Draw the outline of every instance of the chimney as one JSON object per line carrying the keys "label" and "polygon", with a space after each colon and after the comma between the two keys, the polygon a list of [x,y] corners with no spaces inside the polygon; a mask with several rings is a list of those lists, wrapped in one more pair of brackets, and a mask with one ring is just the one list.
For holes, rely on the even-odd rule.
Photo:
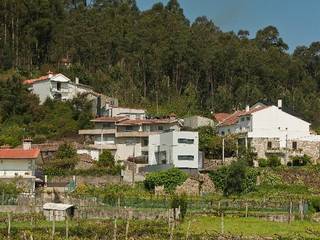
{"label": "chimney", "polygon": [[47,73],[48,74],[48,78],[51,78],[53,76],[53,72],[49,70]]}
{"label": "chimney", "polygon": [[249,104],[248,106],[247,104],[245,110],[247,112],[249,112],[250,108]]}
{"label": "chimney", "polygon": [[278,99],[278,108],[281,109],[282,109],[282,99]]}
{"label": "chimney", "polygon": [[23,147],[22,145],[23,149],[24,150],[30,150],[32,147],[32,139],[31,138],[27,138],[23,140]]}
{"label": "chimney", "polygon": [[80,84],[79,83],[79,78],[77,77],[76,76],[75,81],[76,85]]}

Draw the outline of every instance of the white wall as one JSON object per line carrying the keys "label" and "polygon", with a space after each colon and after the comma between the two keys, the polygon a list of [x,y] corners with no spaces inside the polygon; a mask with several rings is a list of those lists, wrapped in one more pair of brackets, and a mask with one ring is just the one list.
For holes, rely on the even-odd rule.
{"label": "white wall", "polygon": [[12,159],[8,160],[4,159],[1,159],[0,162],[0,176],[15,176],[16,174],[20,176],[24,176],[27,175],[32,176],[34,171],[33,163],[31,162],[34,160]]}
{"label": "white wall", "polygon": [[117,149],[115,155],[115,159],[118,160],[127,160],[129,156],[130,157],[136,157],[141,156],[142,149],[141,148],[141,139],[139,138],[118,138],[116,143]]}
{"label": "white wall", "polygon": [[111,112],[110,116],[114,117],[119,116],[126,116],[130,118],[131,119],[144,119],[145,117],[145,110],[143,109],[133,109],[129,108],[115,107],[116,108],[111,108]]}
{"label": "white wall", "polygon": [[38,96],[40,100],[40,104],[43,104],[47,98],[52,98],[51,91],[51,84],[49,80],[45,80],[47,81],[43,81],[35,82],[32,87],[32,92]]}
{"label": "white wall", "polygon": [[252,132],[248,133],[248,137],[254,138],[255,137],[276,138],[280,138],[280,147],[285,147],[286,137],[287,134],[288,139],[293,139],[305,137],[310,135],[310,124],[279,109],[275,106],[271,106],[261,111],[256,112],[252,114]]}
{"label": "white wall", "polygon": [[[175,131],[171,132],[163,133],[149,136],[149,151],[148,160],[150,165],[157,165],[156,154],[158,151],[162,152],[166,152],[166,164],[172,164],[176,167],[181,168],[198,168],[198,147],[199,141],[197,132],[179,131]],[[179,143],[177,139],[193,139],[193,144],[183,143]],[[193,160],[179,160],[179,156],[193,156]]]}

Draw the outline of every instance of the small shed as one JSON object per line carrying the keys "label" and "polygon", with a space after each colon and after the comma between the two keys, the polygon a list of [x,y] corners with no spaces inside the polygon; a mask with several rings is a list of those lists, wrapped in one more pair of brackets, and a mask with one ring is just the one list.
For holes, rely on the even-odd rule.
{"label": "small shed", "polygon": [[66,217],[71,218],[74,216],[74,212],[75,208],[74,205],[70,204],[56,203],[46,203],[43,205],[43,209],[44,215],[48,221],[54,221],[52,220],[58,221],[62,221],[66,220]]}

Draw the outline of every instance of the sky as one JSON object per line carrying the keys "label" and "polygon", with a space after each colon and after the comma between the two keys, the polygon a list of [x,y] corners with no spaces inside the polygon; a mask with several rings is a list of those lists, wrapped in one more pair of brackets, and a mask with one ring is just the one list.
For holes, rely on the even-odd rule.
{"label": "sky", "polygon": [[[258,30],[270,25],[277,27],[281,37],[289,46],[289,52],[293,52],[296,46],[304,45],[309,46],[311,42],[320,41],[320,0],[179,0],[180,5],[184,9],[184,13],[188,19],[192,22],[199,16],[206,16],[210,19],[223,31],[233,31],[236,33],[241,29],[250,31],[250,37],[253,38]],[[159,2],[166,4],[169,0],[136,0],[140,10],[145,10],[151,8],[154,3]]]}

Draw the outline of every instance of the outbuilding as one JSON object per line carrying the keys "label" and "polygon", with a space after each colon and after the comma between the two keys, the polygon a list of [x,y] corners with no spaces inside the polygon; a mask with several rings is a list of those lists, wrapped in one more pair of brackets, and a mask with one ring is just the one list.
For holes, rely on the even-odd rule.
{"label": "outbuilding", "polygon": [[71,204],[55,203],[46,203],[43,205],[43,209],[44,215],[48,221],[54,221],[52,220],[58,221],[62,221],[66,220],[67,216],[68,218],[72,218],[74,215],[75,206]]}

